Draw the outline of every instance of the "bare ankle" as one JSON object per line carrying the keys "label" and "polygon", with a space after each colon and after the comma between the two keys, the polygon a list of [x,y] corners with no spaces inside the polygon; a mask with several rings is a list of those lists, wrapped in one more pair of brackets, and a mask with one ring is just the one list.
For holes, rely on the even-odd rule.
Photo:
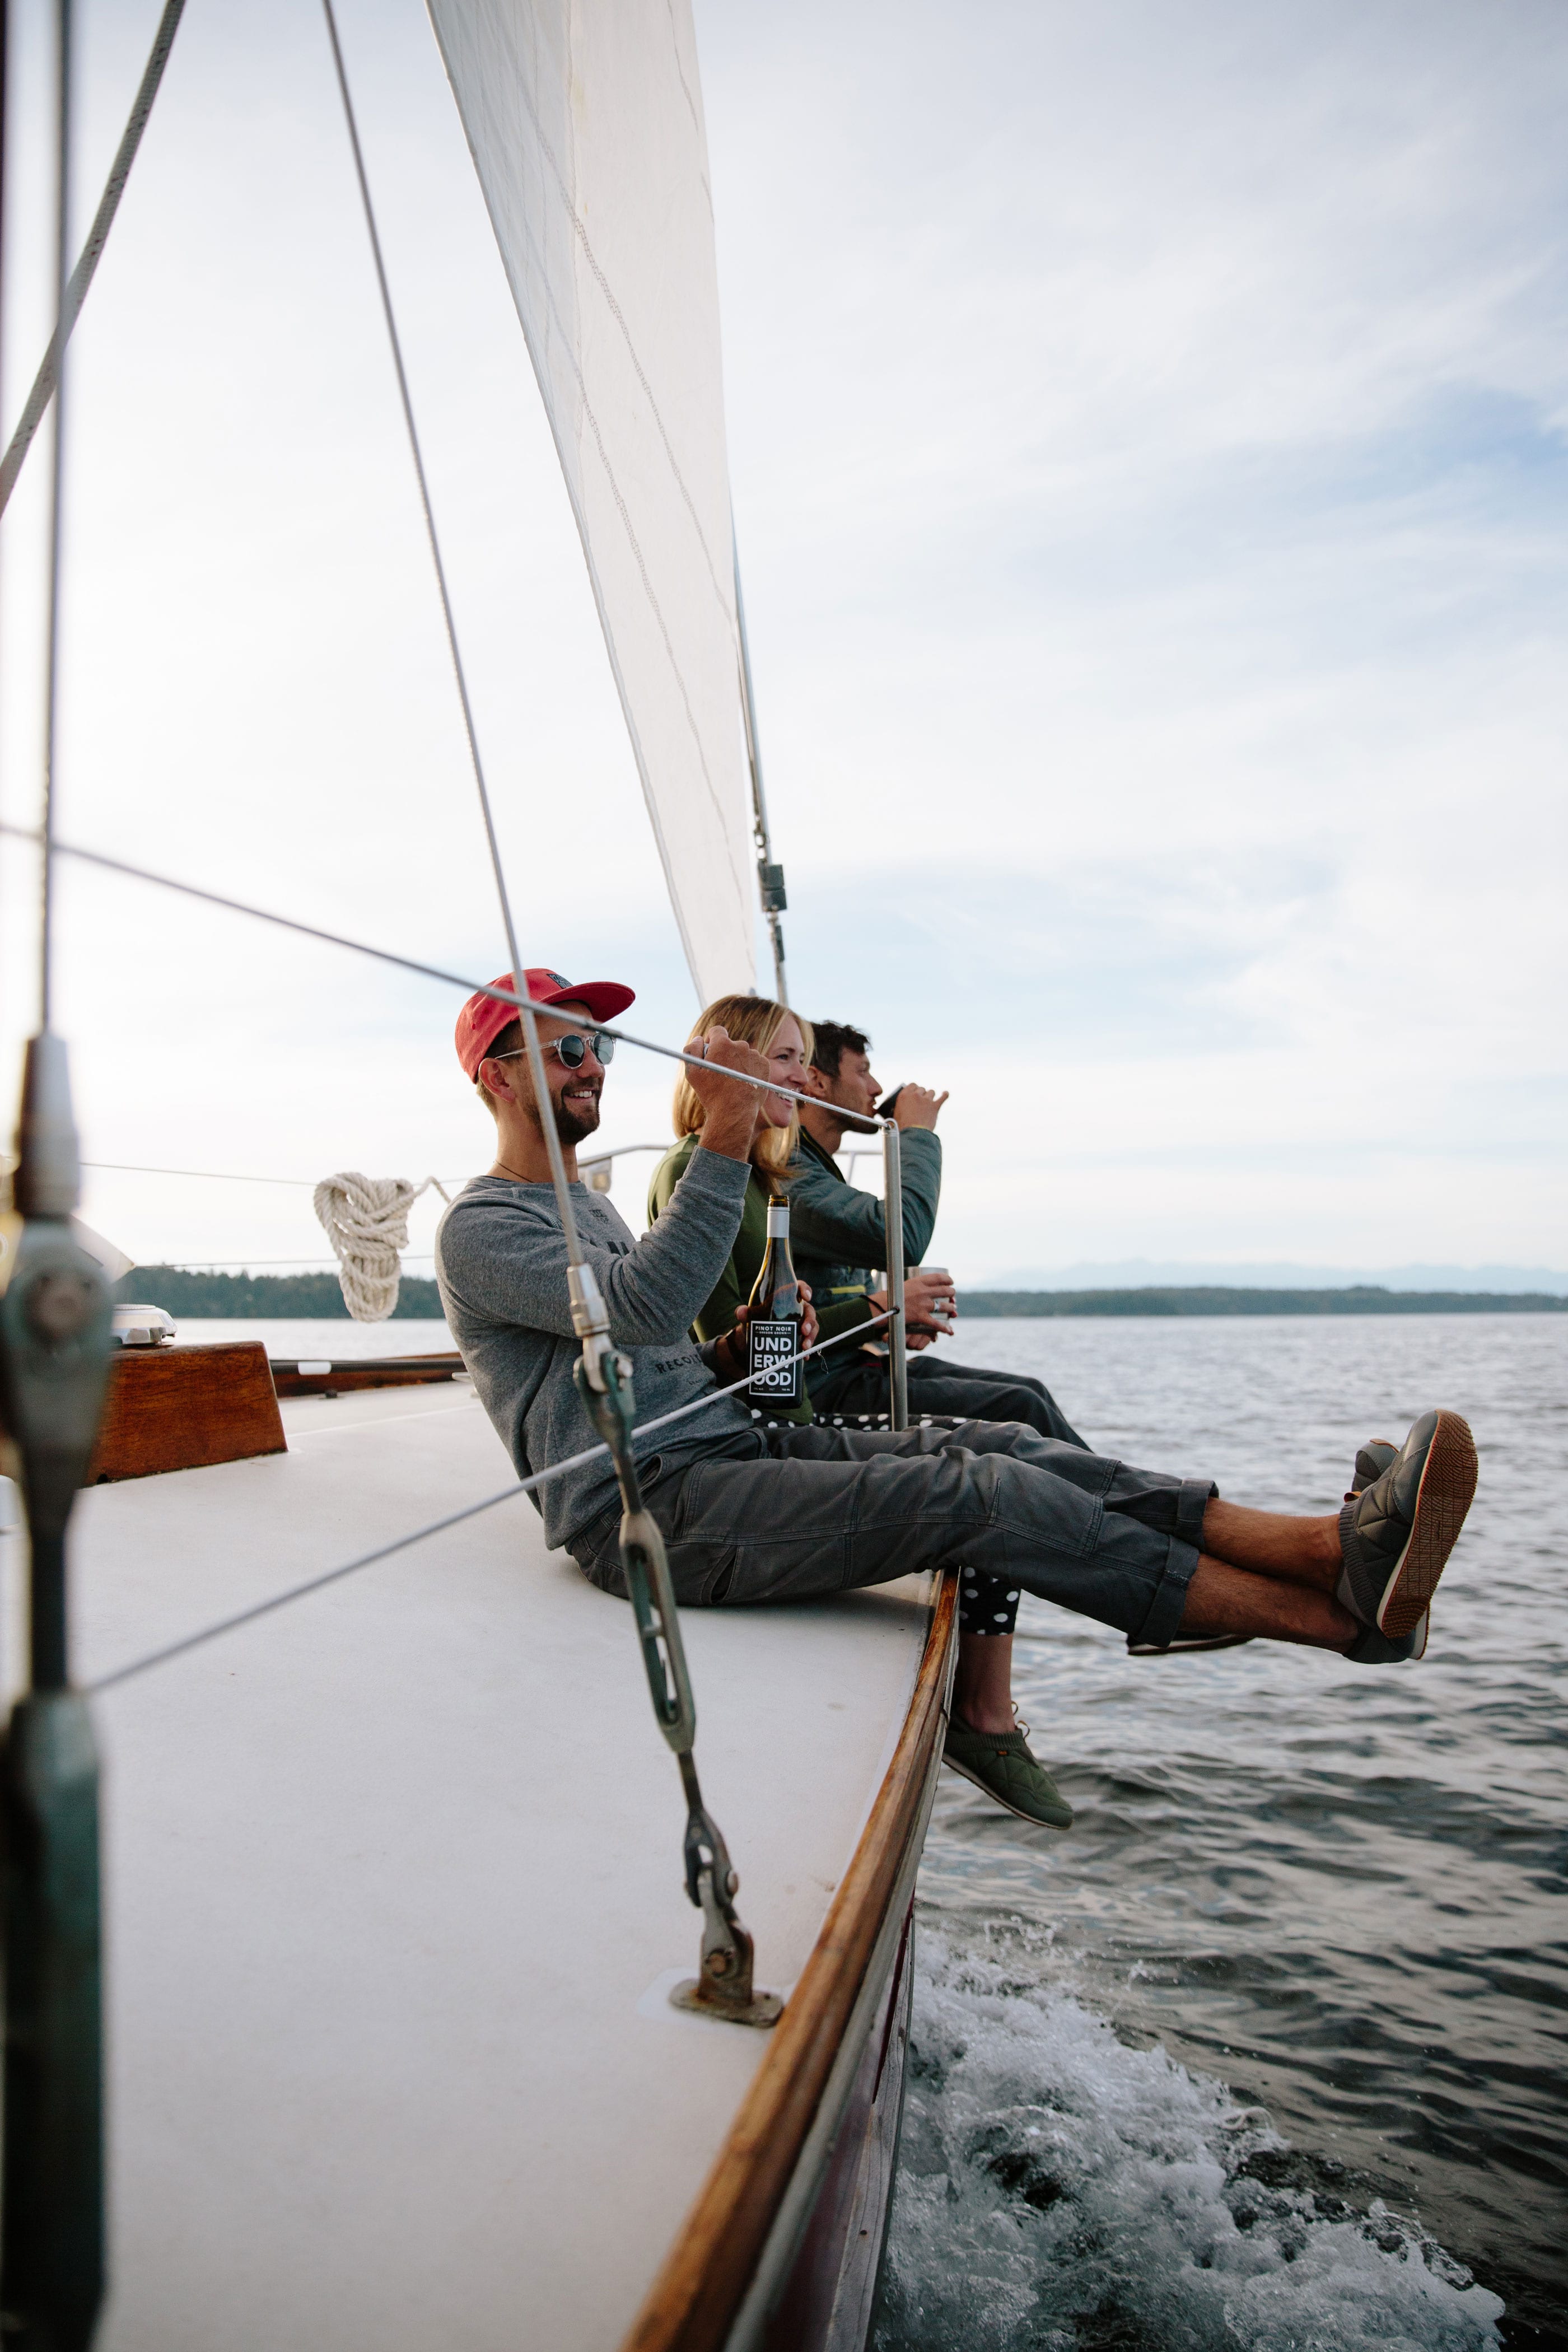
{"label": "bare ankle", "polygon": [[954,1700],[952,1719],[957,1728],[983,1737],[1003,1737],[1015,1728],[1014,1712],[1010,1704],[1005,1711],[993,1704],[965,1706]]}

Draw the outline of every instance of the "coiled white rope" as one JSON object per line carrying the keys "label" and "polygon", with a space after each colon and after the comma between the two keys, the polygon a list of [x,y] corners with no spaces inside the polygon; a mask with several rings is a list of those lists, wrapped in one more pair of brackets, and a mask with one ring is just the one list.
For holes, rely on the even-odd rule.
{"label": "coiled white rope", "polygon": [[357,1171],[342,1171],[321,1181],[314,1189],[313,1206],[339,1262],[341,1289],[351,1318],[361,1322],[377,1322],[390,1318],[397,1303],[401,1273],[401,1254],[408,1245],[407,1216],[414,1202],[432,1185],[448,1201],[445,1188],[433,1176],[418,1186],[405,1179],[371,1179]]}

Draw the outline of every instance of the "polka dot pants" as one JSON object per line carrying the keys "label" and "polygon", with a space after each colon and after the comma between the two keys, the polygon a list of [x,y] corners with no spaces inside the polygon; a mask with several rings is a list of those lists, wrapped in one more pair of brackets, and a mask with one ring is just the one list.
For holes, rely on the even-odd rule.
{"label": "polka dot pants", "polygon": [[1009,1584],[1006,1579],[964,1568],[961,1570],[959,1598],[959,1627],[962,1634],[1010,1636],[1014,1632],[1021,1589]]}

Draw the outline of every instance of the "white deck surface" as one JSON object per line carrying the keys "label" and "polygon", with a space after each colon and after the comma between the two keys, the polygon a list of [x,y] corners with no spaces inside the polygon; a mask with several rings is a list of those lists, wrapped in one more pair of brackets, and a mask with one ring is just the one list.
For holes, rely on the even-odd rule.
{"label": "white deck surface", "polygon": [[[533,1506],[525,1497],[110,1693],[95,1704],[106,1774],[112,2290],[100,2352],[414,2352],[615,2347],[700,2181],[766,2045],[763,2035],[679,2017],[649,1990],[696,1961],[700,1922],[681,1886],[679,1771],[652,1722],[630,1613],[545,1549]],[[81,1681],[508,1481],[510,1464],[467,1385],[288,1402],[288,1455],[100,1488],[83,1497],[76,1528],[76,1675]],[[901,1585],[796,1611],[687,1613],[704,1790],[735,1856],[764,1985],[794,1981],[857,1838],[902,1718],[925,1633],[924,1586]]]}

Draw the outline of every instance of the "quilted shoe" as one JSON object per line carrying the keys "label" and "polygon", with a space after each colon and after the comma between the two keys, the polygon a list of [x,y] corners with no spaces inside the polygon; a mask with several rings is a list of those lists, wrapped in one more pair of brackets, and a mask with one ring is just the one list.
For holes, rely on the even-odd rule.
{"label": "quilted shoe", "polygon": [[1367,1486],[1345,1502],[1339,1517],[1343,1566],[1335,1596],[1361,1622],[1397,1644],[1416,1632],[1466,1517],[1477,1483],[1477,1455],[1469,1427],[1458,1413],[1434,1409],[1416,1420],[1397,1455]]}
{"label": "quilted shoe", "polygon": [[1017,1818],[1059,1830],[1069,1829],[1075,1817],[1047,1770],[1033,1756],[1027,1745],[1027,1726],[1018,1722],[1007,1734],[981,1734],[950,1718],[942,1760]]}
{"label": "quilted shoe", "polygon": [[[1425,1655],[1429,1628],[1429,1611],[1424,1611],[1414,1630],[1398,1643],[1392,1643],[1373,1628],[1363,1632],[1345,1654],[1353,1662],[1373,1664],[1416,1663]],[[1400,1448],[1389,1441],[1373,1440],[1362,1446],[1356,1454],[1352,1487],[1342,1497],[1347,1504],[1369,1486],[1397,1458]]]}
{"label": "quilted shoe", "polygon": [[1429,1625],[1429,1610],[1424,1610],[1412,1631],[1398,1640],[1392,1640],[1373,1627],[1363,1629],[1343,1654],[1350,1662],[1373,1664],[1417,1662],[1424,1656],[1427,1643]]}
{"label": "quilted shoe", "polygon": [[1352,1486],[1342,1498],[1348,1502],[1374,1482],[1397,1457],[1400,1448],[1390,1441],[1373,1440],[1359,1448],[1355,1459]]}

